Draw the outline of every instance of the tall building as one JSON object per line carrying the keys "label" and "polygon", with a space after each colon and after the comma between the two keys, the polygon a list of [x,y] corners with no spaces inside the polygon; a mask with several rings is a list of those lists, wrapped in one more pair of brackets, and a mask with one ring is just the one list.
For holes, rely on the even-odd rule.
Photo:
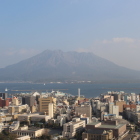
{"label": "tall building", "polygon": [[120,116],[119,115],[119,107],[114,105],[113,106],[113,110],[112,114],[116,114],[116,117]]}
{"label": "tall building", "polygon": [[9,100],[5,100],[1,98],[0,99],[0,107],[4,108],[2,107],[6,106],[9,106]]}
{"label": "tall building", "polygon": [[131,101],[134,101],[135,103],[136,99],[136,94],[135,93],[131,93]]}
{"label": "tall building", "polygon": [[30,107],[35,105],[35,97],[33,96],[24,96],[26,97],[22,97],[22,104],[28,104]]}
{"label": "tall building", "polygon": [[123,111],[123,105],[127,103],[126,102],[122,100],[123,101],[115,101],[115,105],[119,107],[119,113],[122,113]]}
{"label": "tall building", "polygon": [[54,117],[53,116],[56,110],[56,98],[52,97],[48,97],[46,98],[39,98],[39,112],[43,113],[50,116],[50,117]]}
{"label": "tall building", "polygon": [[110,102],[109,105],[109,114],[113,114],[113,107],[114,103],[112,102]]}
{"label": "tall building", "polygon": [[0,97],[2,97],[2,99],[6,99],[7,97],[7,93],[0,93]]}

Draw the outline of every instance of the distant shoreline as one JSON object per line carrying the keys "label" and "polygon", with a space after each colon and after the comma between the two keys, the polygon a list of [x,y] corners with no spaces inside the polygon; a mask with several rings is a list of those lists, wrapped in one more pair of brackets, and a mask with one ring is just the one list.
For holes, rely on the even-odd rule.
{"label": "distant shoreline", "polygon": [[40,82],[26,81],[0,81],[0,84],[5,83],[9,83],[10,84],[14,83],[21,84],[19,83],[24,84],[113,84],[117,83],[115,84],[120,83],[118,84],[123,83],[140,83],[140,80],[136,81],[138,80],[134,81],[131,81],[130,80],[126,81],[72,81],[62,82],[60,81],[56,82],[58,81],[51,82],[53,81],[49,82],[48,81],[46,82]]}

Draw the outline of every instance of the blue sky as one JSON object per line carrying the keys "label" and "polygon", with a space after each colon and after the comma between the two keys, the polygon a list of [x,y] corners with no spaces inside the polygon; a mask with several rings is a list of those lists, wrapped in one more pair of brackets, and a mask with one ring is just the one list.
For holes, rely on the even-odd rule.
{"label": "blue sky", "polygon": [[37,54],[47,49],[54,50],[58,49],[66,51],[92,52],[97,55],[107,59],[119,65],[127,67],[133,69],[140,70],[139,62],[140,56],[139,54],[140,50],[140,13],[140,7],[139,9],[140,1],[138,0],[81,0],[0,0],[0,63],[0,67],[4,67],[8,65],[16,63],[24,59],[28,58]]}

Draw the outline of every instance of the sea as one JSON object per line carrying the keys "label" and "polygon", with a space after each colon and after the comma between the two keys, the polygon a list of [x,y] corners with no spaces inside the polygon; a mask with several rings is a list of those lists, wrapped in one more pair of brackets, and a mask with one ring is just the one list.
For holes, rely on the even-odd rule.
{"label": "sea", "polygon": [[[16,93],[28,93],[37,91],[40,92],[50,92],[53,90],[59,90],[59,91],[73,95],[78,95],[78,88],[80,88],[80,93],[87,98],[96,97],[103,93],[107,93],[109,91],[123,91],[127,93],[133,93],[140,94],[140,83],[93,83],[89,84],[91,83],[70,84],[64,83],[66,84],[61,83],[57,84],[59,83],[40,84],[26,83],[0,83],[0,92],[7,92],[9,96]],[[6,89],[7,91],[4,90]]]}

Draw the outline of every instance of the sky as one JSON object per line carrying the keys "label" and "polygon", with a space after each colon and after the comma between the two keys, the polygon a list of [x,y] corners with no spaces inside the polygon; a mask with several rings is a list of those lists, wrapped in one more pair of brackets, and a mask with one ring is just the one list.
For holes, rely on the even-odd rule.
{"label": "sky", "polygon": [[139,59],[140,61],[140,7],[139,9],[140,1],[138,0],[72,0],[0,0],[0,68],[2,68],[20,61],[31,57],[48,49],[51,50],[74,51],[83,52],[93,52],[94,54],[111,61],[118,65],[126,67],[131,69],[140,70]]}

